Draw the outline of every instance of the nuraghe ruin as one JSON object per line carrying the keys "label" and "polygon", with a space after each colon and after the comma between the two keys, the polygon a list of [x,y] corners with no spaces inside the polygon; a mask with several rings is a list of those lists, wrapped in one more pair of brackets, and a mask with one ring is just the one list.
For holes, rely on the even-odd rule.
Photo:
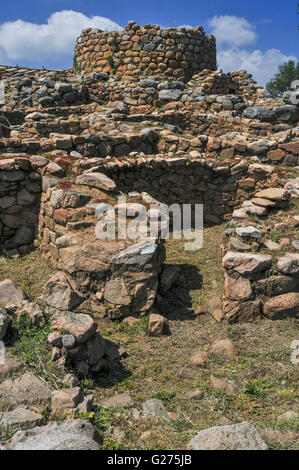
{"label": "nuraghe ruin", "polygon": [[[25,255],[34,249],[39,250],[57,272],[45,283],[43,295],[34,302],[29,302],[10,281],[0,282],[0,303],[9,322],[10,316],[25,311],[36,325],[42,324],[44,315],[51,315],[53,332],[49,337],[53,359],[80,374],[96,374],[118,356],[117,347],[100,335],[95,318],[102,315],[114,320],[153,314],[167,315],[163,309],[163,297],[177,279],[177,269],[164,268],[165,244],[160,238],[150,240],[146,234],[136,242],[124,239],[98,240],[94,232],[98,221],[97,207],[111,204],[119,214],[118,195],[127,196],[127,210],[137,211],[141,204],[159,213],[160,204],[204,204],[204,224],[208,226],[228,222],[222,241],[224,288],[221,309],[217,311],[217,322],[252,322],[264,317],[274,320],[299,315],[299,216],[292,211],[299,197],[299,97],[297,92],[287,93],[283,100],[272,100],[245,70],[226,74],[216,68],[216,46],[214,37],[205,35],[202,28],[161,29],[155,25],[140,26],[130,21],[123,31],[108,33],[92,29],[83,30],[76,44],[73,70],[51,70],[0,66],[0,78],[5,81],[5,102],[0,109],[0,249],[10,257]],[[270,240],[269,234],[278,230],[283,233],[285,244],[279,245]],[[163,318],[158,318],[158,329],[163,330]]]}

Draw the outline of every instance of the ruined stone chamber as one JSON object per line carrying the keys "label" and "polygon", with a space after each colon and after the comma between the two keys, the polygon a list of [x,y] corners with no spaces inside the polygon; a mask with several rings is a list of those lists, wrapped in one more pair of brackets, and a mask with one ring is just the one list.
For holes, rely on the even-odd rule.
{"label": "ruined stone chamber", "polygon": [[170,77],[176,79],[187,81],[195,74],[205,69],[216,70],[216,42],[213,36],[205,34],[202,27],[197,27],[192,29],[180,28],[161,29],[159,25],[146,25],[142,27],[130,21],[123,31],[107,32],[89,28],[83,31],[77,41],[75,51],[75,64],[79,71],[86,73],[97,71],[112,74],[122,77],[143,77],[158,76],[162,78]]}

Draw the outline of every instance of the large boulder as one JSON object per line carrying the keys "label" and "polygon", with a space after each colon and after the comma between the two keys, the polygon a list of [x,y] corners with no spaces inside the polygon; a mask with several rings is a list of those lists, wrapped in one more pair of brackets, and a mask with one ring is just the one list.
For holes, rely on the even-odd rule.
{"label": "large boulder", "polygon": [[242,422],[244,423],[224,426],[217,426],[200,431],[189,443],[188,448],[192,450],[267,450],[268,448],[266,444],[260,436],[258,432],[254,427],[254,426],[247,422]]}
{"label": "large boulder", "polygon": [[35,427],[34,429],[27,431],[19,431],[8,441],[4,443],[3,450],[89,450],[99,450],[102,438],[93,426],[89,421],[71,419],[63,422],[54,422],[42,427]]}

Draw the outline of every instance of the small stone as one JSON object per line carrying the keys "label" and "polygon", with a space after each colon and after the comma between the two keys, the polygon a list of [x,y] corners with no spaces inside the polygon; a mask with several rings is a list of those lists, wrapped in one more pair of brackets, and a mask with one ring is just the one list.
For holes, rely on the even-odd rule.
{"label": "small stone", "polygon": [[83,395],[79,387],[75,387],[73,388],[68,388],[60,390],[55,390],[52,394],[51,401],[52,415],[67,414],[73,412],[79,403],[83,401]]}
{"label": "small stone", "polygon": [[218,354],[227,358],[230,359],[234,358],[236,355],[235,347],[229,339],[225,339],[223,340],[216,341],[212,344],[211,348],[211,352],[215,354]]}
{"label": "small stone", "polygon": [[194,401],[201,400],[203,397],[203,392],[199,390],[190,390],[186,392],[184,398],[185,396],[185,399]]}
{"label": "small stone", "polygon": [[211,386],[216,389],[224,392],[228,394],[233,396],[237,394],[238,393],[238,389],[236,385],[230,382],[211,376],[210,378]]}
{"label": "small stone", "polygon": [[194,376],[194,370],[190,368],[185,367],[185,368],[180,369],[177,373],[177,375],[179,378],[186,379],[192,379]]}
{"label": "small stone", "polygon": [[60,348],[62,347],[62,334],[57,332],[52,332],[54,333],[49,334],[48,339],[48,341],[52,346]]}
{"label": "small stone", "polygon": [[168,322],[166,318],[158,314],[151,314],[149,318],[148,334],[149,336],[158,337],[163,335],[166,331],[168,326]]}
{"label": "small stone", "polygon": [[67,349],[71,349],[75,347],[76,343],[76,339],[73,335],[65,334],[67,335],[63,335],[62,340],[62,345]]}
{"label": "small stone", "polygon": [[145,418],[153,418],[151,417],[163,418],[169,421],[169,417],[162,402],[162,401],[155,399],[151,399],[143,403],[142,408],[142,417]]}
{"label": "small stone", "polygon": [[199,367],[205,367],[207,364],[208,357],[208,353],[201,351],[199,351],[191,356],[190,359],[190,364],[195,365]]}
{"label": "small stone", "polygon": [[133,405],[133,401],[132,397],[128,394],[124,393],[124,394],[117,395],[106,399],[100,400],[99,405],[105,408],[118,408],[129,407]]}

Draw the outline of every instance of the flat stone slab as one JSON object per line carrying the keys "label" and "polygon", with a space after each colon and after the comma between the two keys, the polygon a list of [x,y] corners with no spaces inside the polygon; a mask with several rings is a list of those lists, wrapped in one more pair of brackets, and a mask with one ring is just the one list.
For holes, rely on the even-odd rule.
{"label": "flat stone slab", "polygon": [[99,450],[102,438],[91,423],[87,421],[70,419],[63,422],[54,422],[42,427],[35,427],[34,429],[26,431],[18,431],[13,437],[13,438],[3,444],[2,449],[5,450]]}
{"label": "flat stone slab", "polygon": [[240,227],[236,228],[236,232],[240,237],[247,238],[247,237],[259,239],[262,237],[262,233],[259,230],[252,226],[247,226],[249,227]]}
{"label": "flat stone slab", "polygon": [[8,377],[14,373],[20,370],[23,366],[23,364],[16,358],[10,355],[6,355],[4,359],[4,364],[0,364],[0,381]]}
{"label": "flat stone slab", "polygon": [[40,425],[43,420],[43,416],[39,414],[25,408],[19,407],[14,410],[9,412],[5,412],[0,414],[0,429],[7,429],[11,430],[22,429],[30,429]]}
{"label": "flat stone slab", "polygon": [[231,269],[237,272],[242,275],[252,274],[263,271],[267,269],[271,266],[272,259],[271,257],[258,254],[250,253],[242,253],[228,252],[224,257],[222,261],[222,266],[227,269]]}
{"label": "flat stone slab", "polygon": [[34,375],[29,373],[26,373],[21,376],[15,379],[8,379],[0,384],[0,404],[5,404],[14,405],[24,403],[31,403],[44,401],[48,400],[51,396],[52,390],[50,386]]}
{"label": "flat stone slab", "polygon": [[200,431],[189,443],[188,448],[191,450],[269,450],[266,444],[260,436],[258,432],[254,427],[254,426],[247,422],[242,422],[244,423],[224,426],[216,426]]}
{"label": "flat stone slab", "polygon": [[112,191],[116,189],[116,186],[113,180],[112,180],[104,174],[102,173],[94,173],[88,172],[77,177],[76,180],[76,184],[81,185],[85,185],[89,186],[108,191]]}
{"label": "flat stone slab", "polygon": [[268,199],[274,201],[279,201],[288,199],[290,197],[288,191],[282,188],[270,188],[261,191],[255,194],[256,199],[257,198]]}

